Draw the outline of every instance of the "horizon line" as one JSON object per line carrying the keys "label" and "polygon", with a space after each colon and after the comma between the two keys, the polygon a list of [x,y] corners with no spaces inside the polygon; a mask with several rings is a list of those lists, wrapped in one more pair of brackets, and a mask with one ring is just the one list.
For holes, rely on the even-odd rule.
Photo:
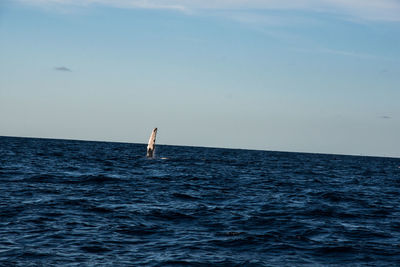
{"label": "horizon line", "polygon": [[[174,144],[156,144],[156,146],[175,146],[184,147],[205,148],[216,149],[239,150],[257,151],[266,152],[288,153],[311,154],[324,155],[339,156],[362,157],[386,158],[393,159],[400,159],[400,156],[392,156],[374,155],[352,154],[320,152],[295,151],[281,150],[273,150],[250,148],[246,148],[224,147],[217,147],[196,145]],[[140,143],[125,141],[96,140],[81,139],[65,138],[45,137],[25,136],[0,135],[0,138],[22,138],[54,140],[76,141],[81,142],[92,142],[111,143],[132,144],[136,144],[143,145],[147,146],[147,143]]]}

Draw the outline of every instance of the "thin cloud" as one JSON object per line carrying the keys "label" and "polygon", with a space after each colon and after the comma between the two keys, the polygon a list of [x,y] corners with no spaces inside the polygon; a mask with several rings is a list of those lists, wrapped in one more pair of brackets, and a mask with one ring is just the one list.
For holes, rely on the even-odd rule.
{"label": "thin cloud", "polygon": [[[312,53],[327,54],[336,55],[344,57],[349,57],[361,59],[366,60],[378,60],[383,61],[394,62],[395,60],[396,59],[376,55],[349,51],[342,50],[338,50],[326,48],[322,48],[306,49],[297,48],[293,50],[306,53]],[[380,71],[380,73],[384,73],[388,71],[387,69]]]}
{"label": "thin cloud", "polygon": [[390,116],[384,115],[379,117],[382,119],[389,119],[393,118]]}
{"label": "thin cloud", "polygon": [[374,55],[368,54],[360,53],[349,51],[338,50],[330,49],[322,49],[318,52],[324,53],[337,55],[344,56],[360,58],[367,59],[385,59]]}
{"label": "thin cloud", "polygon": [[400,22],[400,1],[396,0],[301,0],[239,0],[221,0],[217,1],[213,0],[78,0],[17,0],[23,3],[32,4],[45,7],[60,6],[85,7],[95,5],[110,6],[120,8],[164,9],[169,9],[180,10],[186,12],[191,12],[199,10],[224,10],[228,11],[237,10],[248,11],[253,9],[262,10],[297,10],[332,13],[363,20],[390,21]]}
{"label": "thin cloud", "polygon": [[64,66],[59,66],[61,67],[54,67],[55,72],[56,71],[67,72],[72,72],[72,70]]}

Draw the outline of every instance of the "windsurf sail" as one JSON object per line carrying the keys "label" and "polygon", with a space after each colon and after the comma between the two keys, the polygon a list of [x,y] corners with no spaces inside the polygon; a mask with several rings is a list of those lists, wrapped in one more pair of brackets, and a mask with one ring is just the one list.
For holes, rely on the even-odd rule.
{"label": "windsurf sail", "polygon": [[145,155],[149,158],[153,158],[154,157],[155,145],[157,130],[157,128],[154,128],[150,136],[147,148],[147,155]]}

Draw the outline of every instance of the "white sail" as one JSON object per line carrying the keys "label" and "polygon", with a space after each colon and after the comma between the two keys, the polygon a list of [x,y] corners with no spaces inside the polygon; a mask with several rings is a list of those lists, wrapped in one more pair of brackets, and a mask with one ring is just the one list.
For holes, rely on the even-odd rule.
{"label": "white sail", "polygon": [[147,148],[147,156],[148,158],[152,158],[154,157],[155,145],[157,130],[157,128],[154,128],[150,136]]}

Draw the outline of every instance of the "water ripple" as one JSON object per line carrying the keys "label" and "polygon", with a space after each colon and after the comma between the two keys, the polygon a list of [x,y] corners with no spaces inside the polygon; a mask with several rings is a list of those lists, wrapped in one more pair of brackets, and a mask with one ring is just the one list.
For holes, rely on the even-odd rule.
{"label": "water ripple", "polygon": [[0,266],[48,266],[57,265],[80,266],[132,266],[324,266],[396,266],[400,261],[400,159],[292,153],[169,146],[158,146],[157,158],[148,161],[144,156],[145,145],[112,143],[0,137]]}

